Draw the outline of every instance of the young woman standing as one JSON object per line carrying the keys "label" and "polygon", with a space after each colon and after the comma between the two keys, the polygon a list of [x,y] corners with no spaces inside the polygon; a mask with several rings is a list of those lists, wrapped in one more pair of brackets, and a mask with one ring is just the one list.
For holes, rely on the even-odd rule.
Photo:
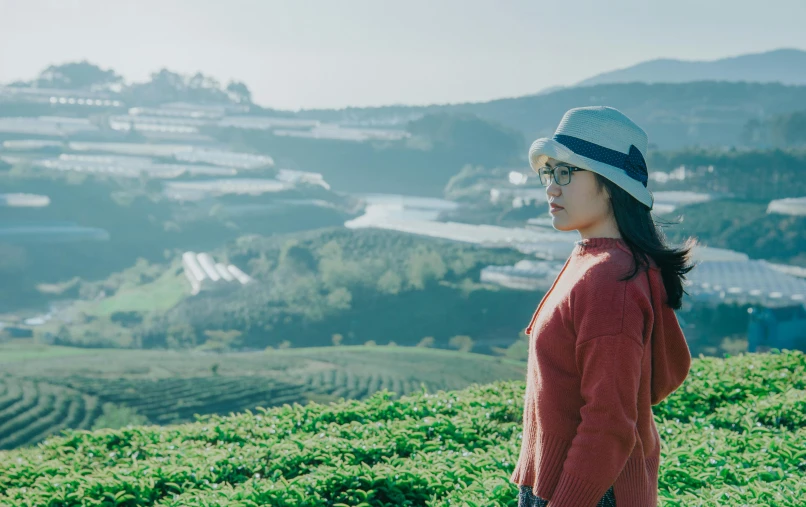
{"label": "young woman standing", "polygon": [[695,266],[687,265],[695,240],[689,239],[682,249],[669,248],[652,217],[653,197],[647,188],[648,173],[644,157],[648,142],[647,134],[619,110],[604,105],[571,109],[564,115],[553,137],[537,139],[529,150],[529,162],[545,186],[554,228],[564,231],[577,230],[581,237],[548,292],[540,302],[525,332],[530,338],[523,421],[522,448],[510,481],[520,486],[519,507],[615,507],[656,507],[661,442],[651,409],[679,387],[688,375],[692,357],[674,311],[681,307],[684,275]]}

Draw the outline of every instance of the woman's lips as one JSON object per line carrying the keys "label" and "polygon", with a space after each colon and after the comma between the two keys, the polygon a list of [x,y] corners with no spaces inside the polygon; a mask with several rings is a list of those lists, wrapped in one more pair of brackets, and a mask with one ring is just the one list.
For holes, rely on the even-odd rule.
{"label": "woman's lips", "polygon": [[550,213],[554,213],[558,211],[563,210],[564,208],[557,206],[551,206]]}

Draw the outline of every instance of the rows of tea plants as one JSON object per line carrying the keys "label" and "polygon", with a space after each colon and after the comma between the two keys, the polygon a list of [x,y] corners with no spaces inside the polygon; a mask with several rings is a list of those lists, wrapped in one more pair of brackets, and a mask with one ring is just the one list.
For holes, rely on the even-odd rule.
{"label": "rows of tea plants", "polygon": [[[398,398],[383,390],[363,401],[347,400],[333,404],[294,404],[224,416],[206,416],[193,423],[165,427],[149,426],[91,432],[79,431],[48,439],[37,447],[0,452],[0,505],[64,507],[81,506],[275,506],[279,507],[350,506],[517,506],[517,486],[508,481],[520,448],[525,383],[521,380],[476,384],[459,391],[419,392]],[[694,358],[690,375],[682,387],[655,408],[657,426],[662,438],[659,501],[660,506],[802,506],[806,493],[806,435],[802,391],[806,390],[806,356],[799,351],[774,351],[770,354],[745,354],[724,359]]]}
{"label": "rows of tea plants", "polygon": [[0,379],[0,449],[9,449],[37,442],[64,429],[90,429],[95,418],[102,412],[97,397],[87,395],[76,390],[45,382],[20,379],[3,375]]}
{"label": "rows of tea plants", "polygon": [[343,368],[334,369],[312,373],[299,379],[317,393],[329,395],[335,399],[341,398],[358,400],[362,400],[378,391],[386,390],[399,395],[405,395],[420,390],[424,385],[427,392],[435,392],[440,389],[446,390],[455,388],[455,382],[440,384],[421,382],[407,378],[399,374],[383,374],[379,372],[359,373]]}
{"label": "rows of tea plants", "polygon": [[[0,412],[7,405],[13,405],[13,415],[49,414],[37,422],[38,431],[0,435],[0,448],[9,449],[37,443],[47,436],[66,428],[88,429],[102,413],[101,406],[106,403],[132,408],[147,418],[149,423],[162,425],[193,421],[196,414],[227,414],[251,409],[297,403],[337,401],[341,398],[361,400],[383,388],[401,396],[416,391],[424,385],[427,392],[463,388],[474,382],[485,383],[495,380],[524,378],[525,365],[480,355],[428,349],[341,347],[281,350],[266,353],[182,355],[147,351],[100,351],[72,357],[67,361],[57,358],[3,364],[13,387],[7,394],[0,383]],[[54,393],[47,395],[36,385],[47,385]]]}
{"label": "rows of tea plants", "polygon": [[61,380],[75,389],[95,395],[104,401],[131,407],[155,424],[171,424],[194,420],[194,414],[207,414],[211,413],[226,414],[260,406],[273,406],[301,400],[306,388],[297,384],[285,383],[264,377],[231,377],[210,376],[204,377],[136,379],[132,378],[113,379],[92,377],[71,377]]}

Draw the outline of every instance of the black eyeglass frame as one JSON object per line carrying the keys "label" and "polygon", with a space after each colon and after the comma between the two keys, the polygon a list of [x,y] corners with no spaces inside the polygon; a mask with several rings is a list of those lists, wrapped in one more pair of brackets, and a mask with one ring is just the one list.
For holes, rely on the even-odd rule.
{"label": "black eyeglass frame", "polygon": [[[555,183],[560,186],[564,186],[571,183],[572,175],[573,172],[582,171],[586,171],[588,170],[567,164],[561,163],[557,163],[553,168],[545,165],[539,168],[535,171],[537,174],[540,182],[543,187],[548,187],[549,185],[544,184],[540,172],[544,169],[548,169]],[[569,178],[568,183],[563,184],[558,181],[555,170],[560,167],[565,168],[569,170]]]}

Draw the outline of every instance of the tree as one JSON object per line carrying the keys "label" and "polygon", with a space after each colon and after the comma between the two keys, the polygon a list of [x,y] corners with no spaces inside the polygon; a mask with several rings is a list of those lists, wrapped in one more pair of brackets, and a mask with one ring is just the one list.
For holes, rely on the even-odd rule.
{"label": "tree", "polygon": [[319,262],[319,275],[324,285],[328,288],[332,288],[347,287],[354,284],[359,283],[362,279],[366,279],[369,273],[360,263],[336,258],[322,257]]}
{"label": "tree", "polygon": [[402,287],[403,280],[397,273],[392,270],[388,270],[378,279],[377,288],[380,292],[394,295],[399,293]]}
{"label": "tree", "polygon": [[472,254],[464,251],[460,251],[456,253],[455,258],[450,261],[450,269],[457,277],[465,274],[476,265],[476,260]]}
{"label": "tree", "polygon": [[251,92],[248,88],[244,83],[235,81],[231,81],[227,86],[226,91],[229,92],[230,96],[235,102],[251,104],[252,102],[252,97]]}
{"label": "tree", "polygon": [[51,65],[40,74],[35,83],[39,87],[63,88],[77,90],[113,84],[122,83],[123,78],[112,70],[105,70],[85,60],[80,62],[73,62],[60,65]]}
{"label": "tree", "polygon": [[447,269],[445,264],[441,256],[438,252],[427,249],[424,245],[418,245],[406,261],[406,269],[410,286],[416,289],[423,289],[428,282],[434,280],[439,281],[445,276]]}
{"label": "tree", "polygon": [[340,346],[342,343],[343,338],[341,334],[333,334],[332,336],[332,340],[333,346]]}
{"label": "tree", "polygon": [[512,344],[505,348],[491,347],[494,354],[505,357],[509,359],[524,361],[528,361],[528,356],[529,338],[521,333],[518,336]]}
{"label": "tree", "polygon": [[449,340],[449,344],[453,347],[458,349],[463,352],[468,352],[474,347],[474,342],[471,337],[464,335],[458,335],[453,337]]}
{"label": "tree", "polygon": [[419,347],[424,347],[428,348],[433,347],[435,342],[434,337],[428,336],[422,339],[416,346]]}
{"label": "tree", "polygon": [[332,309],[341,310],[347,310],[351,308],[352,295],[350,291],[343,287],[339,287],[328,294],[327,299],[327,303]]}
{"label": "tree", "polygon": [[486,174],[487,170],[481,166],[474,166],[470,164],[466,164],[460,171],[449,179],[443,191],[445,199],[456,200],[464,196],[467,188]]}
{"label": "tree", "polygon": [[798,111],[773,117],[770,121],[771,136],[774,143],[779,146],[791,146],[806,145],[806,111]]}
{"label": "tree", "polygon": [[317,264],[315,257],[309,249],[304,246],[300,245],[298,240],[294,239],[285,243],[282,248],[280,253],[279,264],[281,266],[297,272],[311,272],[316,270]]}
{"label": "tree", "polygon": [[205,330],[204,334],[207,338],[207,345],[210,347],[216,347],[219,345],[225,350],[230,350],[240,348],[242,345],[241,340],[242,332],[238,330]]}
{"label": "tree", "polygon": [[177,349],[193,347],[197,344],[197,336],[195,330],[190,324],[184,323],[176,323],[178,324],[173,324],[167,329],[165,337],[165,343],[168,349]]}

